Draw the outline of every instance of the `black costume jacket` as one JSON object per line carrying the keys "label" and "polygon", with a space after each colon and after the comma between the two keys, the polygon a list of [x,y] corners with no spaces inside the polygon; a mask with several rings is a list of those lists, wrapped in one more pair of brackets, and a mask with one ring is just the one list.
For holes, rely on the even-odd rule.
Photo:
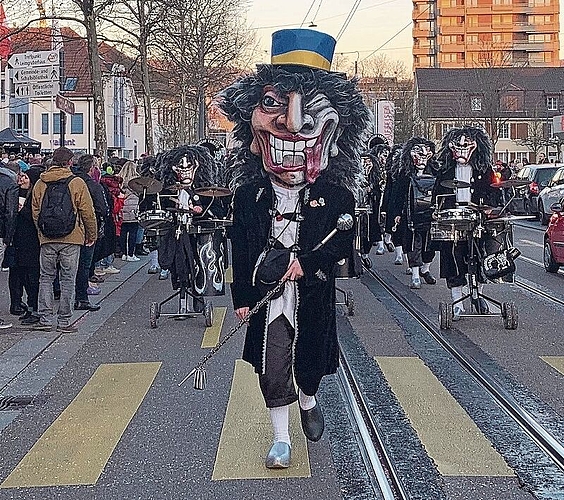
{"label": "black costume jacket", "polygon": [[[388,215],[393,222],[398,215],[401,218],[398,230],[402,236],[402,245],[404,252],[409,252],[413,250],[414,234],[415,229],[424,235],[424,248],[427,248],[428,238],[428,234],[432,217],[431,209],[432,201],[432,193],[435,183],[431,168],[427,167],[424,171],[424,175],[420,178],[415,173],[399,176],[394,182],[391,191]],[[420,197],[426,189],[430,186],[428,197],[428,208],[422,211],[422,206],[416,207],[416,197],[414,191],[414,186],[418,187]],[[423,206],[423,201],[418,204]]]}
{"label": "black costume jacket", "polygon": [[[338,216],[346,213],[354,216],[355,203],[352,193],[345,188],[326,182],[320,177],[315,183],[307,186],[300,191],[302,221],[298,223],[298,247],[297,256],[305,275],[297,281],[296,335],[294,341],[294,372],[298,385],[307,394],[315,394],[322,376],[335,372],[338,365],[338,348],[336,327],[334,267],[338,260],[352,257],[354,230],[338,231],[320,250],[311,250],[336,227]],[[252,276],[256,261],[267,245],[271,230],[275,195],[269,178],[264,179],[239,187],[234,194],[233,225],[230,232],[233,254],[233,273],[232,296],[235,309],[246,307],[252,308],[261,298],[260,292],[252,283]],[[263,373],[264,367],[267,326],[267,305],[251,318],[247,330],[243,358],[254,366],[256,373]]]}

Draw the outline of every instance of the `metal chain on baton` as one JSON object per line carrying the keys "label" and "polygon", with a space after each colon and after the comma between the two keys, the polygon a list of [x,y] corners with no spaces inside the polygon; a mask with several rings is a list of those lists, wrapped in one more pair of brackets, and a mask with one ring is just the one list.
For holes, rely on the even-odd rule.
{"label": "metal chain on baton", "polygon": [[204,366],[239,329],[263,306],[275,295],[280,292],[287,281],[279,281],[277,285],[272,289],[246,314],[244,318],[240,320],[238,324],[230,330],[228,334],[205,355],[183,380],[178,385],[178,387],[182,386],[191,376],[194,376],[194,389],[201,390],[205,389],[206,381],[206,375]]}

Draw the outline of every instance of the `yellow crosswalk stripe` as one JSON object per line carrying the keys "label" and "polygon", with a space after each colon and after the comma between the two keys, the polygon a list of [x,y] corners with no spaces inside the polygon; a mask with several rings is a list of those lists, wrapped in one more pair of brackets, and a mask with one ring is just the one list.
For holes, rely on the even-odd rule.
{"label": "yellow crosswalk stripe", "polygon": [[551,366],[559,372],[564,375],[564,356],[541,356],[540,358],[546,363]]}
{"label": "yellow crosswalk stripe", "polygon": [[223,307],[214,307],[213,312],[213,323],[211,327],[207,327],[204,333],[201,345],[201,348],[211,348],[217,345],[219,341],[222,328],[225,318],[227,308]]}
{"label": "yellow crosswalk stripe", "polygon": [[92,485],[96,483],[125,430],[138,409],[154,380],[161,366],[160,362],[102,364],[71,403],[44,433],[0,486],[2,488],[83,485]]}
{"label": "yellow crosswalk stripe", "polygon": [[252,479],[300,477],[310,477],[311,474],[306,439],[302,432],[297,404],[290,405],[290,435],[292,443],[292,456],[290,469],[270,470],[265,467],[264,462],[267,453],[272,443],[272,429],[268,412],[258,385],[258,378],[251,366],[242,360],[236,360],[230,396],[224,421],[213,472],[212,480]]}
{"label": "yellow crosswalk stripe", "polygon": [[498,477],[513,476],[513,472],[464,410],[419,358],[411,357],[377,357],[376,359],[393,391],[412,424],[428,453],[437,465],[439,472],[445,476],[494,476]]}

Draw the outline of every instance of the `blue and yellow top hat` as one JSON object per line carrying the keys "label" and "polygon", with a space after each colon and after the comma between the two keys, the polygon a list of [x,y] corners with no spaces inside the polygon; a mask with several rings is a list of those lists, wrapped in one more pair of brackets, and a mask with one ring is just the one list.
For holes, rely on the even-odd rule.
{"label": "blue and yellow top hat", "polygon": [[294,65],[307,67],[329,71],[334,53],[336,41],[333,37],[324,33],[308,29],[283,29],[272,34],[271,64],[276,65]]}

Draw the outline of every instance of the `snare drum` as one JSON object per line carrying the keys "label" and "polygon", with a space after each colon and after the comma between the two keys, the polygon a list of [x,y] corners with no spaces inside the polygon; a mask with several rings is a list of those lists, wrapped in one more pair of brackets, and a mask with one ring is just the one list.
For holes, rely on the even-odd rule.
{"label": "snare drum", "polygon": [[149,210],[151,211],[140,212],[138,216],[139,223],[143,228],[147,230],[158,229],[169,229],[174,223],[173,215],[169,212],[164,210]]}
{"label": "snare drum", "polygon": [[456,229],[462,231],[467,231],[473,229],[478,219],[478,215],[474,210],[469,207],[457,207],[455,208],[445,209],[441,210],[435,215],[436,221],[439,225],[452,225]]}
{"label": "snare drum", "polygon": [[455,224],[446,224],[440,223],[436,221],[432,221],[430,229],[430,239],[433,241],[450,241],[452,242],[464,240],[467,238],[467,231],[458,229]]}

